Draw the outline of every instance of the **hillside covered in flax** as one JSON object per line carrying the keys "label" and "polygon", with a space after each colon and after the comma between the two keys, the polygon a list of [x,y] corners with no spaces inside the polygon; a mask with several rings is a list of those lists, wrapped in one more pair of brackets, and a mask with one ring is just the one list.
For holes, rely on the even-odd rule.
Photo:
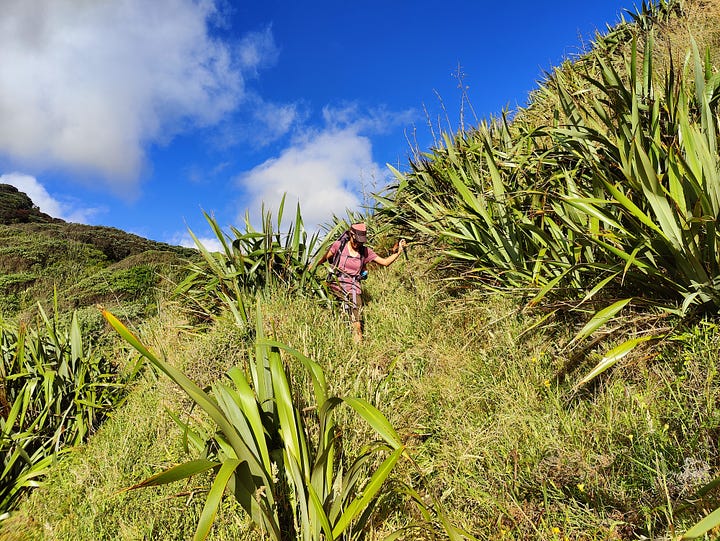
{"label": "hillside covered in flax", "polygon": [[[208,215],[221,249],[212,253],[199,242],[195,251],[160,245],[112,229],[66,224],[39,213],[25,195],[6,187],[0,191],[0,287],[4,288],[0,401],[0,539],[184,539],[422,539],[573,540],[714,539],[720,531],[720,381],[718,377],[720,290],[720,115],[720,1],[662,0],[643,4],[623,22],[597,35],[591,48],[548,73],[521,110],[504,112],[453,133],[440,133],[431,149],[413,149],[406,170],[395,170],[396,181],[376,197],[376,207],[335,219],[321,235],[304,229],[301,208],[265,215],[259,230],[248,222],[226,232]],[[327,266],[313,264],[348,223],[366,221],[374,249],[384,256],[400,237],[408,240],[408,253],[389,268],[371,268],[365,288],[365,339],[355,345],[345,316],[327,292]]]}

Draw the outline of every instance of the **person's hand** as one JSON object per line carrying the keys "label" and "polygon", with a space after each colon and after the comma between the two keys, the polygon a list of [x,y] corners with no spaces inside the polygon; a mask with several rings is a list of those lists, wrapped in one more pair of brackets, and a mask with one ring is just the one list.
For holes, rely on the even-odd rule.
{"label": "person's hand", "polygon": [[398,252],[402,252],[404,249],[406,245],[406,241],[405,239],[401,239],[398,244]]}

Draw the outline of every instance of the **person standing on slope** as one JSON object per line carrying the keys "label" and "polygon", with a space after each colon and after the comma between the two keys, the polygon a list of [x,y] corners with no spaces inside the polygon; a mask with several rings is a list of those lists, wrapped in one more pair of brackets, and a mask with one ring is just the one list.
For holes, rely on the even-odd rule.
{"label": "person standing on slope", "polygon": [[357,343],[362,340],[363,325],[361,312],[363,303],[361,281],[367,274],[365,268],[367,263],[374,262],[382,266],[388,266],[396,260],[405,247],[406,243],[404,239],[400,240],[394,253],[384,258],[379,256],[369,247],[365,245],[367,241],[367,229],[365,223],[356,223],[336,241],[331,245],[327,253],[323,255],[317,263],[319,265],[328,260],[333,267],[331,271],[333,277],[329,284],[332,291],[341,301],[350,314],[353,334],[353,338]]}

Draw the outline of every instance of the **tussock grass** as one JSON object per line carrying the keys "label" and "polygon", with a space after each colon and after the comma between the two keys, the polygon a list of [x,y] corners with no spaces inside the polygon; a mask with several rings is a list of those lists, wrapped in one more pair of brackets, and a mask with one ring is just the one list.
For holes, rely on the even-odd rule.
{"label": "tussock grass", "polygon": [[[546,539],[565,536],[571,539],[625,538],[665,532],[692,521],[692,514],[677,514],[667,502],[677,498],[679,489],[687,495],[709,480],[709,468],[717,462],[712,403],[718,393],[714,364],[718,346],[713,325],[697,326],[683,364],[665,362],[679,351],[670,345],[660,356],[637,363],[629,370],[619,369],[582,395],[575,394],[571,383],[557,377],[566,364],[557,346],[566,342],[571,330],[524,335],[531,321],[521,313],[512,297],[496,295],[451,299],[425,269],[401,265],[372,274],[367,286],[372,300],[366,311],[366,340],[360,348],[338,342],[328,321],[316,336],[334,337],[311,345],[318,358],[332,359],[346,351],[348,361],[330,369],[329,377],[353,393],[366,393],[413,445],[417,463],[425,474],[424,488],[442,499],[458,524],[482,538]],[[284,340],[308,339],[305,329],[295,336],[291,327],[285,330]],[[303,305],[296,315],[314,313]]]}
{"label": "tussock grass", "polygon": [[[359,347],[352,342],[349,327],[339,314],[304,298],[277,293],[263,299],[267,332],[322,364],[333,394],[358,396],[367,399],[385,413],[409,447],[419,469],[401,468],[393,474],[399,479],[411,479],[422,493],[440,498],[455,523],[482,539],[632,539],[640,535],[660,537],[695,521],[702,512],[683,503],[717,468],[718,385],[716,361],[720,354],[720,338],[713,324],[699,324],[690,331],[682,351],[669,344],[658,358],[641,360],[627,370],[621,365],[581,394],[574,394],[571,384],[555,377],[564,364],[556,351],[565,331],[522,333],[532,323],[511,296],[469,294],[459,298],[451,297],[423,259],[372,271],[366,287],[370,299],[365,314],[365,340]],[[164,410],[186,411],[187,405],[174,385],[149,373],[127,402],[87,444],[53,470],[45,487],[34,492],[2,530],[6,539],[53,539],[187,539],[194,531],[208,480],[129,492],[117,492],[184,458],[180,432]],[[244,362],[249,338],[228,316],[204,331],[189,329],[170,311],[163,309],[153,323],[135,330],[203,385],[217,379],[229,366]],[[228,497],[209,538],[214,539],[251,539],[253,534],[241,510]],[[367,425],[349,416],[340,416],[345,446],[358,445],[369,437]],[[402,506],[377,518],[370,539],[410,520]],[[293,375],[298,392],[309,392],[299,369]]]}

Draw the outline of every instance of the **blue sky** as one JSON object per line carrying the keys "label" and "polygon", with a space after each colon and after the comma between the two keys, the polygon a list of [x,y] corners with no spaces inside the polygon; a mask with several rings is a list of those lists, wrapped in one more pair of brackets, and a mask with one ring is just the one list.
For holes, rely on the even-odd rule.
{"label": "blue sky", "polygon": [[212,213],[223,228],[241,224],[246,211],[257,218],[262,203],[274,209],[285,192],[292,207],[298,199],[308,226],[322,225],[347,208],[360,210],[366,193],[379,191],[391,178],[386,163],[405,170],[414,145],[426,151],[440,129],[455,130],[460,125],[461,80],[470,102],[464,106],[465,125],[522,105],[545,71],[582,50],[599,28],[602,32],[635,4],[627,0],[580,1],[572,0],[485,2],[464,0],[339,2],[335,1],[125,0],[0,0],[0,183],[12,184],[29,194],[42,211],[69,221],[116,227],[157,241],[188,245],[188,226],[202,239],[210,236],[202,211]]}

